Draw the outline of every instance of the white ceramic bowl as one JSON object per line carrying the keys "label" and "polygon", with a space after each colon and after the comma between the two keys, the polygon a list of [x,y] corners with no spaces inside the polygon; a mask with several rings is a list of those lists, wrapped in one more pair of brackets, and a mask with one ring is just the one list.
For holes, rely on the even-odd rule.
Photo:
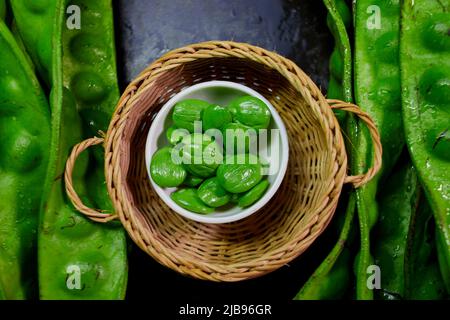
{"label": "white ceramic bowl", "polygon": [[[150,128],[147,138],[145,156],[146,166],[152,187],[161,198],[168,206],[179,214],[185,217],[199,222],[208,223],[226,223],[236,221],[249,216],[260,209],[273,197],[280,185],[286,172],[289,152],[289,147],[286,129],[279,115],[273,106],[261,95],[253,89],[237,83],[225,81],[208,81],[191,86],[183,90],[174,96],[163,106],[154,119]],[[272,156],[271,150],[277,145],[273,138],[267,147],[269,157],[265,159],[271,164],[275,163],[274,158],[278,159],[277,165],[278,170],[271,170],[275,172],[267,177],[270,184],[262,198],[252,205],[246,208],[241,208],[236,205],[231,208],[223,209],[217,209],[214,213],[206,215],[198,214],[185,209],[181,207],[170,198],[170,194],[178,188],[161,188],[152,179],[150,173],[150,164],[153,154],[162,147],[170,145],[165,134],[168,127],[172,125],[171,112],[174,106],[178,101],[186,99],[201,99],[213,104],[218,104],[226,107],[230,101],[244,95],[250,95],[259,98],[267,105],[271,112],[272,118],[269,129],[279,129],[279,152]]]}

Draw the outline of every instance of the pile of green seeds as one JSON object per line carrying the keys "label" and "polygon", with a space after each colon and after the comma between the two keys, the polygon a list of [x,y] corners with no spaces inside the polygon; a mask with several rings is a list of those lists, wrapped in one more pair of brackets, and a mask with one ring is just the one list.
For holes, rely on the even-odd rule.
{"label": "pile of green seeds", "polygon": [[[150,165],[150,173],[154,182],[161,187],[166,188],[180,187],[171,194],[171,199],[183,208],[196,213],[208,214],[237,205],[243,209],[257,202],[263,195],[270,184],[263,173],[264,163],[253,151],[251,144],[256,145],[257,135],[261,129],[268,129],[271,119],[270,111],[264,102],[254,96],[242,96],[231,101],[227,107],[196,99],[188,99],[178,102],[174,107],[172,115],[173,125],[167,129],[166,134],[168,140],[171,145],[161,148],[153,154]],[[218,132],[222,140],[216,138]],[[230,139],[235,141],[226,141]]]}

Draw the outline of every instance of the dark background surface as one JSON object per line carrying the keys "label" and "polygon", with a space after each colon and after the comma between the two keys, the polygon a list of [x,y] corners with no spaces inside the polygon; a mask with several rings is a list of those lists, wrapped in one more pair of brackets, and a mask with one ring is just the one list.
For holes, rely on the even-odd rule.
{"label": "dark background surface", "polygon": [[[168,51],[192,43],[210,40],[231,40],[250,43],[279,53],[293,60],[323,89],[327,87],[328,69],[328,61],[333,45],[333,41],[326,26],[326,10],[321,1],[311,0],[118,0],[115,6],[119,77],[122,89],[151,62]],[[328,229],[329,236],[323,235],[300,258],[272,273],[261,278],[235,283],[215,283],[188,278],[160,265],[130,242],[129,281],[127,298],[132,299],[149,299],[148,301],[165,299],[202,300],[216,300],[225,301],[241,299],[259,299],[281,300],[292,299],[303,283],[328,253],[336,236]]]}
{"label": "dark background surface", "polygon": [[119,53],[119,68],[122,73],[121,83],[124,87],[151,62],[170,50],[193,43],[211,40],[230,40],[249,43],[274,51],[295,61],[318,85],[326,88],[328,75],[328,59],[332,49],[333,41],[326,26],[326,10],[321,1],[315,0],[119,0],[116,7],[118,16],[117,37],[117,46]]}

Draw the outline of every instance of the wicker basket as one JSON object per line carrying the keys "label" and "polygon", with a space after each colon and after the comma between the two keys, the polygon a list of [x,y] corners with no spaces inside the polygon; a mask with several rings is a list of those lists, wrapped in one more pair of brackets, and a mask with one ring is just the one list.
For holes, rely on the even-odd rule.
{"label": "wicker basket", "polygon": [[[290,60],[261,48],[242,43],[215,41],[195,44],[170,52],[154,62],[129,84],[118,104],[105,138],[90,138],[75,146],[67,162],[65,178],[67,193],[76,208],[94,221],[105,222],[118,218],[136,244],[161,264],[183,274],[196,278],[217,281],[238,281],[264,275],[284,265],[303,253],[324,230],[333,216],[343,184],[348,182],[357,187],[365,183],[375,175],[381,164],[381,146],[377,130],[370,118],[356,106],[338,101],[326,100],[318,88],[304,72]],[[288,168],[284,180],[277,193],[265,207],[248,218],[233,223],[213,225],[195,222],[184,218],[167,207],[151,188],[144,162],[144,150],[147,132],[154,116],[165,102],[185,87],[208,80],[222,80],[238,82],[256,90],[271,102],[282,118],[288,131],[290,152]],[[76,159],[88,146],[104,143],[105,151],[105,173],[108,190],[116,212],[111,214],[88,208],[83,204],[73,188],[71,176]],[[337,108],[356,113],[367,125],[374,141],[374,165],[365,175],[347,176],[347,157],[340,128],[331,108]]]}

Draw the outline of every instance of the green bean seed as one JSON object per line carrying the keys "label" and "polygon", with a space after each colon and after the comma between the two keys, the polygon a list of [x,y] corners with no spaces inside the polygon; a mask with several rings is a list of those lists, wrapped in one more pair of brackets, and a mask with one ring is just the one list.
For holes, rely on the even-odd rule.
{"label": "green bean seed", "polygon": [[188,188],[184,189],[180,189],[176,191],[171,194],[171,199],[177,203],[181,207],[190,211],[202,214],[206,214],[213,213],[214,209],[205,205],[197,195],[197,190],[192,188]]}
{"label": "green bean seed", "polygon": [[209,129],[221,129],[225,125],[232,121],[232,115],[228,109],[218,105],[212,104],[207,107],[203,112],[202,118],[203,124],[203,130],[205,131]]}
{"label": "green bean seed", "polygon": [[172,156],[172,151],[173,149],[169,147],[165,147],[155,152],[155,153],[152,157],[150,167],[151,176],[155,183],[161,187],[176,187],[182,184],[186,177],[186,171],[181,164],[173,162]]}
{"label": "green bean seed", "polygon": [[258,184],[241,196],[237,204],[241,207],[247,207],[253,204],[259,200],[263,195],[267,189],[269,185],[269,184],[268,180],[262,180],[262,181],[258,183]]}
{"label": "green bean seed", "polygon": [[212,141],[212,138],[203,134],[195,133],[188,136],[185,136],[179,145],[180,149],[180,155],[182,158],[183,164],[188,172],[196,176],[206,178],[211,177],[215,172],[222,158],[222,152],[220,147],[216,142]]}
{"label": "green bean seed", "polygon": [[249,190],[261,181],[262,177],[262,167],[256,156],[249,154],[241,154],[239,155],[231,155],[226,158],[224,163],[220,165],[217,171],[217,177],[219,182],[226,191],[233,193],[241,193]]}
{"label": "green bean seed", "polygon": [[194,121],[202,121],[202,116],[203,110],[209,106],[208,102],[196,99],[187,99],[179,102],[175,105],[172,117],[175,125],[179,128],[187,129],[189,132],[194,133]]}
{"label": "green bean seed", "polygon": [[269,109],[265,103],[259,99],[255,97],[251,96],[244,96],[233,100],[229,105],[229,108],[233,116],[233,120],[242,124],[252,127],[256,129],[265,129],[269,126],[271,118],[271,114]]}
{"label": "green bean seed", "polygon": [[202,183],[198,189],[198,195],[201,200],[207,205],[211,207],[219,207],[227,204],[230,200],[230,195],[219,183],[216,177],[214,177],[206,180]]}
{"label": "green bean seed", "polygon": [[250,151],[250,147],[254,146],[256,149],[258,138],[256,130],[252,128],[239,123],[232,122],[225,125],[222,130],[223,141],[224,141],[223,145],[226,150],[227,154],[233,154],[247,153]]}
{"label": "green bean seed", "polygon": [[166,132],[166,136],[170,144],[175,145],[182,141],[183,137],[187,135],[189,135],[189,131],[185,130],[187,129],[182,129],[176,127],[176,126],[172,126],[168,128]]}

